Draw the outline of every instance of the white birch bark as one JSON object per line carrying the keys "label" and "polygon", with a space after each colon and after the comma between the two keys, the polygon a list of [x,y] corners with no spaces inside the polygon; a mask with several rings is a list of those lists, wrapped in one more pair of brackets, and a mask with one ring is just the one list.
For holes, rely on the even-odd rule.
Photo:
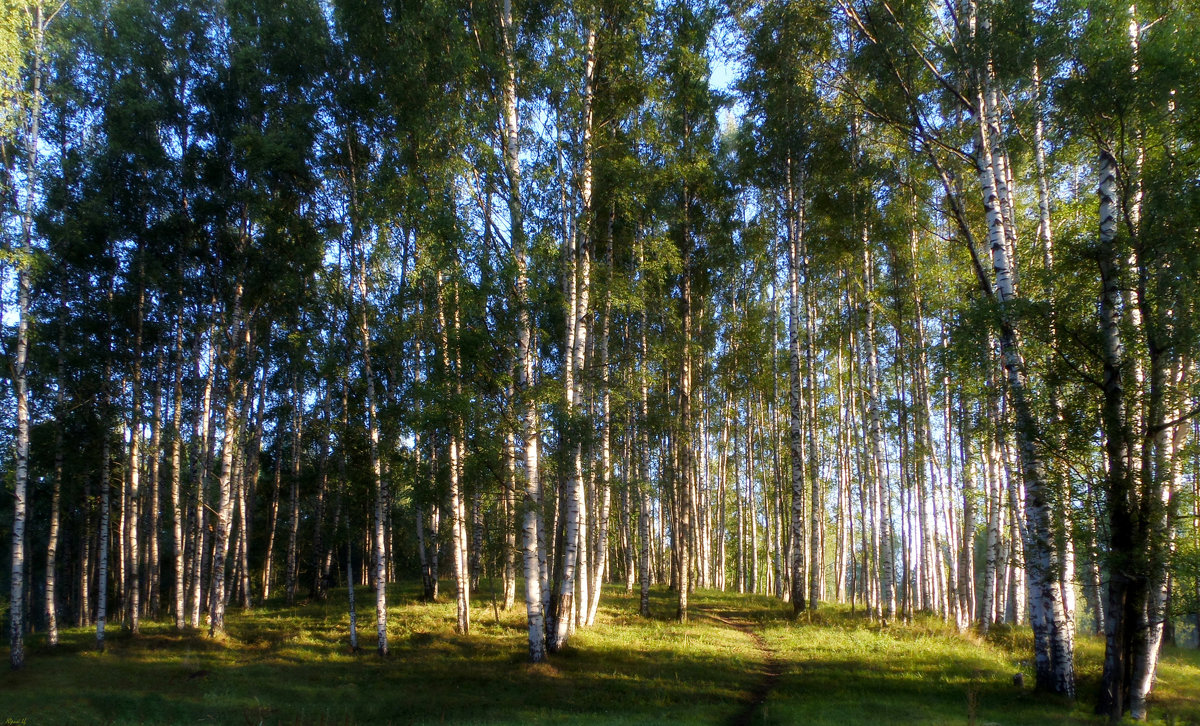
{"label": "white birch bark", "polygon": [[876,602],[876,616],[894,620],[896,613],[896,596],[894,563],[888,513],[885,505],[888,487],[885,475],[883,437],[880,409],[880,396],[879,367],[874,308],[874,282],[875,272],[869,240],[864,239],[863,269],[864,273],[864,295],[867,365],[867,416],[870,430],[871,466],[873,473],[872,520],[873,524],[871,536],[873,552],[878,559],[879,596]]}
{"label": "white birch bark", "polygon": [[538,467],[539,427],[536,403],[533,398],[535,354],[529,296],[523,204],[521,194],[520,137],[516,78],[515,35],[511,0],[503,0],[500,15],[501,40],[504,63],[500,81],[503,125],[502,144],[508,191],[511,250],[516,269],[515,302],[518,319],[518,358],[519,372],[517,394],[521,412],[526,486],[522,506],[524,575],[530,658],[531,662],[542,662],[546,656],[544,604],[545,565],[541,486]]}
{"label": "white birch bark", "polygon": [[[567,438],[572,454],[572,468],[563,521],[563,548],[556,600],[553,604],[554,626],[549,645],[552,652],[564,647],[568,639],[576,607],[588,601],[585,581],[576,582],[581,556],[580,543],[586,549],[586,517],[582,443],[578,438],[586,411],[582,399],[582,381],[589,333],[587,320],[589,316],[592,196],[592,113],[596,33],[594,23],[589,23],[586,43],[585,74],[583,88],[583,161],[580,182],[583,220],[572,227],[574,234],[564,237],[564,256],[567,260],[568,288],[567,348],[569,355],[564,380],[570,433]],[[574,596],[578,586],[583,603],[576,603]]]}
{"label": "white birch bark", "polygon": [[143,280],[144,266],[141,261],[142,253],[139,244],[138,257],[138,301],[136,307],[135,339],[134,343],[132,381],[130,396],[130,419],[126,426],[129,447],[124,502],[128,511],[122,511],[124,533],[123,542],[126,579],[125,584],[125,626],[134,636],[140,633],[140,605],[142,564],[139,549],[141,522],[141,482],[142,376],[143,326],[145,295]]}
{"label": "white birch bark", "polygon": [[364,246],[363,250],[353,250],[351,254],[359,254],[355,280],[359,301],[359,340],[363,364],[363,375],[366,383],[369,445],[369,450],[375,497],[372,525],[372,577],[375,589],[377,654],[385,657],[388,653],[386,584],[385,508],[386,495],[379,449],[380,436],[377,415],[377,403],[372,362],[368,308],[369,302],[366,278],[367,253]]}
{"label": "white birch bark", "polygon": [[200,404],[197,410],[195,449],[193,457],[195,488],[192,501],[193,511],[192,521],[194,538],[189,607],[189,621],[192,627],[199,627],[202,601],[202,565],[204,557],[205,527],[207,516],[206,498],[209,482],[211,458],[211,446],[210,441],[212,406],[212,393],[215,381],[214,367],[219,356],[219,344],[214,340],[206,347],[207,353],[202,360],[200,350],[203,345],[203,338],[198,335],[195,343],[196,379],[204,381]]}
{"label": "white birch bark", "polygon": [[793,614],[803,612],[807,606],[807,573],[805,569],[805,504],[803,414],[804,407],[800,358],[801,295],[800,284],[800,236],[803,232],[798,209],[801,195],[793,178],[792,162],[789,158],[787,186],[788,301],[789,359],[789,429],[791,489],[792,595]]}
{"label": "white birch bark", "polygon": [[[612,442],[611,399],[608,366],[608,355],[610,324],[610,307],[607,288],[603,308],[598,360],[601,403],[601,452],[597,530],[592,558],[593,572],[590,590],[591,598],[587,608],[586,626],[592,626],[595,621],[601,594],[601,587],[607,564],[609,521],[611,502],[612,468]],[[612,262],[610,249],[608,265],[610,271]]]}
{"label": "white birch bark", "polygon": [[160,604],[160,563],[159,536],[161,512],[160,503],[160,480],[163,414],[163,352],[160,347],[156,353],[155,382],[152,395],[151,435],[147,476],[149,485],[149,510],[147,518],[147,604],[149,617],[158,619]]}
{"label": "white birch bark", "polygon": [[[465,635],[469,633],[470,625],[469,594],[470,590],[468,564],[466,556],[465,505],[460,483],[460,423],[455,415],[450,424],[448,458],[450,491],[449,500],[451,515],[451,557],[456,587],[456,628],[459,633]],[[441,360],[444,379],[454,381],[454,394],[461,394],[457,368],[452,368],[450,351],[451,339],[447,324],[443,278],[440,271],[437,275],[435,294],[441,346]]]}
{"label": "white birch bark", "polygon": [[24,633],[26,628],[24,618],[26,573],[25,532],[28,505],[29,415],[27,368],[29,340],[30,294],[30,263],[37,178],[38,144],[42,97],[41,84],[45,25],[42,3],[38,2],[33,7],[33,58],[31,108],[25,141],[27,154],[26,191],[21,218],[21,241],[16,260],[18,305],[17,337],[12,366],[12,377],[16,406],[16,442],[13,499],[13,525],[11,543],[11,571],[9,613],[10,639],[10,664],[14,670],[24,666]]}
{"label": "white birch bark", "polygon": [[209,596],[209,637],[216,637],[223,634],[225,625],[226,587],[226,559],[228,554],[233,510],[232,485],[235,451],[239,426],[237,402],[239,388],[236,370],[238,342],[239,334],[242,330],[242,284],[238,283],[235,289],[229,351],[226,357],[225,369],[228,380],[223,426],[221,470],[218,481],[217,521],[215,525],[212,561],[212,577]]}
{"label": "white birch bark", "polygon": [[[1159,400],[1151,403],[1150,409],[1164,412],[1153,416],[1155,431],[1151,445],[1153,449],[1153,487],[1144,495],[1151,498],[1143,509],[1149,513],[1145,526],[1150,546],[1149,559],[1145,635],[1134,655],[1130,700],[1130,713],[1135,720],[1145,720],[1148,715],[1148,698],[1156,680],[1158,660],[1161,652],[1165,621],[1170,617],[1167,606],[1170,593],[1170,565],[1175,544],[1176,528],[1171,524],[1176,518],[1177,502],[1175,496],[1182,481],[1182,463],[1178,453],[1188,430],[1184,425],[1164,425],[1165,420],[1175,420],[1183,413],[1176,407]],[[1172,367],[1152,366],[1152,370],[1164,367],[1163,374],[1154,377],[1160,380],[1151,396],[1165,398],[1166,389],[1178,390],[1188,365],[1182,361],[1177,361]]]}
{"label": "white birch bark", "polygon": [[[107,597],[109,566],[110,502],[110,445],[108,435],[102,438],[100,474],[100,501],[99,536],[97,555],[96,628],[95,633],[97,651],[105,652],[105,632],[107,617]],[[102,420],[107,422],[109,403],[107,389],[101,395],[100,410],[102,414]],[[111,362],[105,361],[104,381],[108,381],[111,374]]]}
{"label": "white birch bark", "polygon": [[[1014,327],[1005,315],[1001,327],[1001,348],[1007,388],[1016,423],[1017,447],[1025,488],[1025,558],[1029,587],[1030,615],[1034,628],[1037,687],[1073,698],[1075,691],[1072,641],[1067,630],[1069,622],[1059,585],[1060,559],[1051,537],[1050,499],[1037,446],[1037,429],[1028,399],[1024,362]],[[995,167],[990,164],[986,124],[980,124],[979,175],[989,230],[989,238],[997,298],[1003,310],[1015,297],[1002,216],[995,190]]]}

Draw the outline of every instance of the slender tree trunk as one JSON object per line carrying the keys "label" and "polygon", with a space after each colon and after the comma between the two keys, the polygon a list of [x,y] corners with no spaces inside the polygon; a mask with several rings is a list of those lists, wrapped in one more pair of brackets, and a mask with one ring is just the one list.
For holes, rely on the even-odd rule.
{"label": "slender tree trunk", "polygon": [[977,496],[975,485],[975,462],[971,449],[971,437],[967,429],[965,405],[960,396],[959,401],[960,428],[959,433],[960,457],[963,483],[962,487],[963,517],[961,527],[960,553],[958,562],[960,630],[975,619],[976,609],[976,601],[974,585],[975,515],[975,504]]}
{"label": "slender tree trunk", "polygon": [[544,595],[545,568],[541,486],[538,467],[539,427],[536,402],[533,396],[535,360],[528,282],[523,202],[521,194],[520,133],[517,98],[515,46],[517,41],[513,22],[511,0],[503,0],[500,21],[503,58],[503,75],[500,80],[503,124],[502,145],[508,189],[511,252],[516,268],[516,293],[514,302],[518,319],[518,347],[519,369],[517,396],[521,407],[526,483],[525,495],[522,504],[525,593],[528,622],[530,661],[539,663],[546,658]]}
{"label": "slender tree trunk", "polygon": [[151,618],[157,619],[160,609],[160,565],[159,534],[161,514],[160,503],[160,469],[162,441],[163,395],[162,387],[163,373],[163,352],[159,347],[156,358],[151,425],[151,439],[147,474],[149,479],[149,508],[147,542],[148,565],[147,570],[147,586],[148,612]]}
{"label": "slender tree trunk", "polygon": [[896,613],[896,592],[890,521],[886,507],[888,484],[885,474],[884,446],[880,410],[881,397],[874,311],[874,287],[875,267],[868,240],[864,239],[864,253],[863,257],[865,324],[867,363],[867,414],[870,430],[871,459],[874,475],[872,519],[875,525],[872,529],[872,550],[878,557],[879,596],[876,615],[894,620]]}
{"label": "slender tree trunk", "polygon": [[24,649],[26,582],[25,530],[28,504],[29,418],[27,371],[29,340],[30,295],[30,257],[33,253],[32,240],[38,157],[38,143],[42,96],[41,83],[45,25],[42,3],[38,2],[33,7],[33,56],[31,105],[27,138],[26,194],[22,214],[21,241],[16,265],[17,273],[18,317],[16,347],[12,364],[12,378],[16,403],[16,446],[13,511],[9,613],[10,631],[10,662],[13,670],[24,666]]}
{"label": "slender tree trunk", "polygon": [[[514,607],[516,599],[518,546],[517,541],[517,526],[516,513],[518,505],[518,483],[516,438],[513,430],[505,432],[505,475],[503,497],[503,531],[504,535],[503,570],[503,609],[507,611]],[[513,400],[511,385],[506,395],[508,400]]]}
{"label": "slender tree trunk", "polygon": [[324,564],[327,546],[325,534],[325,517],[328,482],[328,461],[330,454],[330,444],[333,421],[332,416],[332,400],[331,382],[327,382],[324,398],[323,417],[322,447],[318,462],[317,493],[312,549],[313,578],[310,594],[316,599],[323,600],[327,597],[328,579],[329,574]]}
{"label": "slender tree trunk", "polygon": [[45,588],[47,623],[47,643],[51,646],[58,646],[57,603],[56,594],[57,572],[57,558],[60,534],[60,503],[63,473],[64,445],[63,420],[66,414],[65,401],[65,371],[63,350],[65,346],[65,321],[60,321],[58,341],[55,430],[55,452],[54,475],[47,556]]}
{"label": "slender tree trunk", "polygon": [[[351,255],[361,254],[356,268],[355,282],[359,299],[359,330],[364,379],[366,383],[369,445],[371,469],[374,481],[374,508],[372,532],[372,572],[375,589],[377,651],[380,656],[388,655],[386,588],[386,575],[385,504],[387,500],[379,449],[380,435],[377,417],[377,402],[372,361],[368,309],[369,303],[366,276],[367,257],[365,247],[360,253],[356,246]],[[457,476],[452,468],[452,476]]]}
{"label": "slender tree trunk", "polygon": [[[109,397],[106,387],[101,394],[100,409],[104,433],[101,448],[99,542],[97,552],[96,633],[96,646],[98,651],[103,653],[105,649],[105,630],[107,618],[107,597],[109,566],[110,500],[110,438],[108,430],[109,416]],[[106,386],[111,376],[111,360],[106,360],[102,386]]]}
{"label": "slender tree trunk", "polygon": [[794,616],[807,608],[807,573],[805,569],[805,460],[803,422],[804,401],[802,388],[800,339],[801,307],[800,269],[802,264],[800,236],[804,233],[801,207],[803,203],[802,193],[793,177],[792,163],[789,158],[787,195],[788,217],[787,235],[788,239],[789,332],[790,383],[789,392],[791,474],[792,586],[791,596]]}
{"label": "slender tree trunk", "polygon": [[[583,217],[574,234],[564,237],[564,248],[567,265],[568,306],[567,341],[569,360],[564,378],[569,422],[567,442],[572,458],[571,477],[564,510],[563,547],[552,615],[553,629],[548,647],[553,653],[564,647],[569,635],[575,607],[587,607],[587,592],[581,592],[581,604],[574,600],[577,576],[587,577],[578,570],[581,562],[586,562],[586,519],[582,440],[579,434],[586,412],[583,402],[583,376],[588,340],[592,206],[592,164],[591,159],[593,84],[596,36],[595,22],[588,22],[584,85],[583,162],[580,182]],[[586,591],[586,579],[581,579],[578,585]]]}
{"label": "slender tree trunk", "polygon": [[225,368],[228,379],[223,427],[221,472],[218,481],[218,504],[216,510],[217,519],[215,527],[212,560],[212,580],[209,596],[210,638],[224,634],[226,599],[226,560],[229,548],[229,538],[232,526],[233,502],[232,494],[234,458],[239,428],[237,400],[240,386],[236,369],[238,344],[243,329],[242,312],[242,285],[238,283],[235,290],[229,350],[226,356]]}
{"label": "slender tree trunk", "polygon": [[171,439],[171,492],[174,569],[173,609],[176,629],[182,631],[185,621],[185,520],[186,512],[181,484],[182,478],[182,447],[183,443],[182,426],[183,392],[183,323],[181,315],[176,324],[173,360]]}
{"label": "slender tree trunk", "polygon": [[[601,391],[601,451],[598,516],[595,544],[592,560],[593,568],[592,581],[590,589],[591,601],[587,605],[586,626],[594,624],[599,605],[602,583],[607,564],[609,520],[611,504],[612,457],[611,400],[608,369],[609,358],[610,307],[608,290],[606,287],[602,315],[598,365]],[[611,270],[612,260],[610,239],[607,269]]]}
{"label": "slender tree trunk", "polygon": [[[1048,492],[1038,446],[1039,432],[1029,401],[1024,362],[1014,324],[1002,313],[1001,330],[1001,347],[1007,387],[1016,425],[1017,445],[1025,488],[1026,540],[1023,545],[1030,589],[1031,620],[1034,628],[1036,677],[1038,688],[1074,698],[1075,693],[1073,643],[1067,630],[1070,622],[1059,585],[1061,561],[1052,539]],[[1004,234],[1003,214],[999,206],[994,186],[994,167],[987,163],[989,145],[985,125],[981,123],[979,172],[989,227],[989,238],[995,275],[995,292],[1002,309],[1008,307],[1015,296],[1013,275]]]}
{"label": "slender tree trunk", "polygon": [[639,495],[639,515],[638,526],[639,548],[639,577],[640,589],[639,612],[642,617],[650,617],[649,595],[651,579],[651,500],[649,482],[649,459],[650,455],[649,424],[649,403],[648,350],[647,339],[648,317],[644,296],[645,274],[644,243],[639,235],[636,243],[639,281],[643,294],[643,303],[639,312],[638,386],[639,390],[637,434],[639,438],[637,458],[637,488]]}
{"label": "slender tree trunk", "polygon": [[675,442],[679,460],[675,478],[680,496],[676,504],[679,510],[679,531],[675,533],[679,551],[679,584],[677,618],[679,622],[688,622],[688,596],[693,585],[691,557],[694,520],[691,515],[694,499],[693,472],[694,468],[693,445],[692,383],[693,371],[692,352],[693,318],[692,281],[692,247],[689,215],[690,195],[685,186],[683,198],[683,240],[681,298],[681,321],[683,348],[680,373],[679,396],[680,417]]}
{"label": "slender tree trunk", "polygon": [[203,370],[200,352],[204,340],[198,335],[195,343],[196,379],[204,381],[200,405],[197,410],[195,449],[193,459],[195,490],[193,497],[193,561],[191,572],[190,624],[194,627],[199,627],[202,598],[202,574],[206,538],[205,533],[208,516],[205,500],[207,496],[211,464],[211,445],[210,441],[212,406],[212,392],[215,381],[215,364],[220,354],[219,346],[214,338],[207,347],[206,365]]}
{"label": "slender tree trunk", "polygon": [[292,444],[291,455],[289,525],[286,559],[285,587],[287,604],[294,604],[298,580],[298,552],[297,545],[300,512],[299,499],[299,483],[301,468],[302,444],[303,396],[299,372],[293,374],[292,429]]}
{"label": "slender tree trunk", "polygon": [[[353,536],[346,536],[346,557],[349,624],[349,635],[351,652],[357,652],[359,648],[357,628],[357,615],[355,595],[356,582],[353,561]],[[347,535],[350,531],[349,522],[347,516]]]}
{"label": "slender tree trunk", "polygon": [[1130,701],[1129,662],[1136,629],[1138,585],[1131,575],[1136,565],[1115,559],[1133,552],[1136,534],[1132,516],[1137,506],[1130,467],[1132,433],[1128,427],[1124,388],[1125,352],[1121,331],[1122,285],[1119,274],[1120,262],[1115,243],[1117,206],[1116,193],[1116,161],[1108,151],[1101,151],[1099,165],[1099,265],[1101,278],[1100,325],[1103,345],[1104,365],[1102,418],[1108,467],[1106,482],[1109,504],[1110,569],[1106,621],[1106,647],[1098,712],[1107,714],[1112,721],[1120,720]]}
{"label": "slender tree trunk", "polygon": [[[460,425],[457,416],[453,416],[450,424],[448,458],[450,490],[449,495],[452,534],[451,538],[452,560],[456,589],[457,631],[464,635],[469,634],[470,624],[469,600],[470,586],[468,564],[466,556],[465,506],[460,481]],[[461,395],[458,369],[452,368],[450,348],[452,344],[450,332],[447,325],[442,276],[438,273],[436,296],[438,321],[441,340],[441,359],[444,379],[454,381],[454,395]],[[457,330],[455,330],[453,343],[457,343]]]}

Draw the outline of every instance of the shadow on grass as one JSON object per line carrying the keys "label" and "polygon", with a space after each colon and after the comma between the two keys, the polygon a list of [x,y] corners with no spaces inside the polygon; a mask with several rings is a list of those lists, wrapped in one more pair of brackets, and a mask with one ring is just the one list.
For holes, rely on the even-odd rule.
{"label": "shadow on grass", "polygon": [[[606,587],[598,626],[576,632],[569,647],[544,664],[528,665],[524,607],[495,614],[487,597],[478,598],[469,637],[454,633],[454,602],[422,603],[416,582],[389,588],[389,657],[374,655],[373,608],[364,606],[359,653],[349,651],[345,590],[335,591],[328,599],[288,605],[276,599],[248,613],[231,610],[227,636],[211,640],[199,628],[176,632],[170,622],[143,622],[143,634],[135,638],[113,627],[107,654],[93,652],[93,630],[67,629],[56,651],[32,641],[26,669],[0,678],[0,719],[24,719],[27,724],[153,723],[282,724],[485,724],[566,723],[599,724],[727,723],[743,711],[763,676],[763,653],[746,632],[711,618],[695,617],[687,624],[674,623],[676,596],[662,588],[651,591],[652,618],[637,616],[638,595]],[[935,618],[885,628],[835,605],[792,620],[790,605],[769,597],[700,591],[691,599],[697,615],[709,613],[748,625],[766,641],[781,667],[779,678],[754,717],[756,724],[964,724],[1092,723],[1086,703],[1071,704],[1014,687],[1011,675],[1027,657],[1027,630],[998,630],[988,638],[953,633]],[[1200,722],[1200,657],[1184,652],[1164,659],[1156,714],[1177,717],[1177,723]],[[1081,638],[1078,661],[1083,702],[1099,673],[1100,644]]]}
{"label": "shadow on grass", "polygon": [[488,601],[479,603],[470,637],[453,633],[453,603],[422,603],[404,587],[389,595],[389,657],[375,656],[373,623],[359,633],[363,651],[349,652],[344,590],[325,601],[286,606],[274,601],[247,614],[231,610],[226,637],[213,640],[196,628],[177,633],[171,623],[145,622],[138,638],[114,628],[105,655],[93,652],[93,630],[65,630],[58,650],[33,645],[26,668],[0,681],[0,718],[23,718],[27,724],[144,723],[301,724],[540,723],[718,723],[728,718],[753,679],[738,641],[718,626],[673,624],[665,620],[674,603],[667,593],[655,592],[655,619],[643,620],[631,612],[636,602],[616,591],[602,609],[600,626],[577,632],[570,647],[544,664],[527,664],[523,609],[502,613],[498,624]]}

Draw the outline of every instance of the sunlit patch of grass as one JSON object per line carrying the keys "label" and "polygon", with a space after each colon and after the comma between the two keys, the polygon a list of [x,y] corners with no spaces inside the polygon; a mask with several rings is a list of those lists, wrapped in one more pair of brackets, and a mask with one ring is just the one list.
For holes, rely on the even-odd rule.
{"label": "sunlit patch of grass", "polygon": [[[606,587],[597,626],[576,632],[567,648],[543,664],[528,664],[524,607],[497,613],[486,593],[475,598],[470,636],[456,634],[452,590],[438,603],[421,603],[416,582],[389,588],[389,658],[377,657],[372,591],[360,587],[359,652],[350,650],[345,589],[324,600],[288,605],[276,599],[249,612],[231,608],[226,636],[213,640],[196,628],[177,633],[170,622],[145,622],[137,639],[113,627],[106,654],[95,653],[93,630],[65,629],[59,649],[49,650],[33,637],[26,669],[0,678],[0,718],[23,718],[30,724],[248,723],[283,724],[583,723],[590,724],[725,723],[738,714],[763,678],[765,655],[751,635],[718,619],[747,624],[763,635],[783,673],[756,720],[771,723],[967,723],[969,698],[979,724],[1091,722],[1088,691],[1077,706],[1013,687],[1012,674],[1022,667],[1030,684],[1028,631],[1000,629],[987,638],[954,633],[934,617],[883,628],[843,608],[826,607],[792,622],[788,605],[773,598],[704,591],[694,594],[691,622],[675,623],[675,594],[657,588],[651,593],[652,618],[639,617],[637,595]],[[1195,653],[1170,649],[1164,663],[1153,712],[1187,723],[1200,710],[1200,660]],[[1081,688],[1095,688],[1102,643],[1080,640]]]}
{"label": "sunlit patch of grass", "polygon": [[[897,724],[1076,724],[1105,722],[1092,713],[1099,681],[1103,642],[1097,638],[1079,637],[1076,660],[1080,699],[1074,702],[1033,692],[1032,637],[1028,628],[996,627],[986,638],[974,633],[959,633],[933,616],[918,616],[912,622],[882,626],[841,606],[826,606],[793,622],[784,617],[765,623],[762,633],[790,666],[765,706],[765,723],[843,724],[848,723]],[[1178,723],[1200,722],[1200,671],[1176,650],[1163,659],[1152,720],[1173,719]],[[1025,687],[1015,685],[1012,677],[1023,672]]]}

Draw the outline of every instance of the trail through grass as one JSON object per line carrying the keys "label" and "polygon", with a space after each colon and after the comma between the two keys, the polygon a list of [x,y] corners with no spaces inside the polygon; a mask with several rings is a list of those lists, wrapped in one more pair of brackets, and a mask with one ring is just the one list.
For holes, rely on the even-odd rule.
{"label": "trail through grass", "polygon": [[[106,654],[94,653],[92,630],[67,629],[57,650],[48,649],[34,635],[25,670],[0,676],[0,718],[28,724],[567,724],[967,724],[1099,723],[1087,708],[1099,671],[1100,643],[1080,639],[1081,703],[1072,704],[1014,687],[1011,676],[1029,655],[1028,632],[1002,630],[990,641],[958,635],[932,619],[882,628],[841,607],[828,607],[793,623],[788,605],[769,597],[697,592],[690,624],[673,623],[674,599],[665,589],[652,592],[652,619],[638,617],[636,598],[607,588],[597,626],[576,632],[569,648],[541,666],[526,663],[524,610],[495,613],[486,594],[477,599],[470,636],[455,635],[453,603],[422,604],[415,584],[389,591],[391,656],[380,659],[370,649],[373,632],[360,633],[365,652],[349,652],[344,589],[327,600],[288,607],[273,601],[248,613],[230,612],[228,636],[215,641],[196,631],[177,633],[169,622],[143,622],[143,635],[135,639],[113,627]],[[1200,724],[1200,659],[1195,651],[1169,651],[1164,661],[1152,716],[1165,722]]]}

